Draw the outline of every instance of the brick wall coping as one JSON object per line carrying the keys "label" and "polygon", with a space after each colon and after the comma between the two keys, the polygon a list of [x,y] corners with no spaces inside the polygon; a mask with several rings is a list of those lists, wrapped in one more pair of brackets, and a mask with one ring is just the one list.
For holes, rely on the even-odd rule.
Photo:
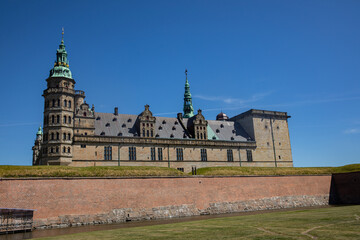
{"label": "brick wall coping", "polygon": [[39,177],[19,178],[0,178],[0,181],[24,180],[73,180],[94,179],[156,179],[187,178],[245,178],[266,177],[299,177],[320,176],[330,176],[333,174],[319,174],[315,175],[236,175],[226,176],[218,175],[208,176],[204,175],[176,176],[135,176],[131,177],[127,176],[121,177]]}

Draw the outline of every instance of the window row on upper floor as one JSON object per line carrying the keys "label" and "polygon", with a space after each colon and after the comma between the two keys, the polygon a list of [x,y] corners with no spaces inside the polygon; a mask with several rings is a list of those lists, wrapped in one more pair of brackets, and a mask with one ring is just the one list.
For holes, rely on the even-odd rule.
{"label": "window row on upper floor", "polygon": [[[60,147],[58,146],[54,147],[44,147],[42,151],[43,154],[54,153],[59,153],[60,151]],[[71,148],[69,147],[64,147],[66,146],[62,147],[62,153],[71,153]]]}
{"label": "window row on upper floor", "polygon": [[[60,137],[60,132],[50,132],[48,133],[44,133],[44,141],[55,141],[53,140],[57,141],[61,140]],[[70,141],[71,139],[71,133],[62,133],[62,140],[65,140]]]}
{"label": "window row on upper floor", "polygon": [[60,107],[71,108],[72,106],[72,101],[70,100],[64,99],[62,103],[61,104],[61,99],[57,98],[59,99],[55,99],[47,100],[45,102],[45,108],[54,107]]}
{"label": "window row on upper floor", "polygon": [[[60,124],[61,122],[61,115],[55,115],[51,114],[49,115],[45,115],[44,118],[44,125],[53,124]],[[72,117],[70,116],[65,115],[63,116],[62,117],[62,123],[65,124],[71,124],[72,122]]]}

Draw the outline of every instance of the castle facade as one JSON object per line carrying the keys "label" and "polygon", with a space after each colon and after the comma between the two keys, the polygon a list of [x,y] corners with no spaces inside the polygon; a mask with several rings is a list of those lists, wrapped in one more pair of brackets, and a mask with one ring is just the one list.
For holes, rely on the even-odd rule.
{"label": "castle facade", "polygon": [[206,120],[201,111],[194,112],[189,83],[186,72],[184,102],[183,112],[172,118],[154,116],[147,104],[139,115],[121,114],[116,107],[113,113],[104,113],[96,112],[94,106],[90,107],[85,100],[85,91],[75,90],[75,81],[72,77],[63,38],[56,54],[56,60],[47,80],[47,89],[43,91],[44,103],[43,129],[39,128],[33,148],[33,165],[104,166],[156,166],[176,168],[181,171],[190,172],[202,167],[231,166],[293,167],[288,125],[288,116],[286,112],[269,111],[252,109],[230,118],[223,113],[218,114],[215,120]]}

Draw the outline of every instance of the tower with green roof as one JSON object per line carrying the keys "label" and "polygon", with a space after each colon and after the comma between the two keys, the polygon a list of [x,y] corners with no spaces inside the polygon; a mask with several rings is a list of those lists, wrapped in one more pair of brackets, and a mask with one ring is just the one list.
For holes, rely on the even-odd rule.
{"label": "tower with green roof", "polygon": [[185,86],[184,101],[184,105],[183,109],[184,113],[183,118],[190,118],[194,116],[194,111],[192,103],[192,99],[190,91],[190,86],[188,81],[187,72],[187,68],[185,71],[186,79]]}
{"label": "tower with green roof", "polygon": [[74,120],[75,88],[75,81],[70,70],[68,57],[64,42],[64,31],[62,31],[62,39],[56,54],[56,59],[53,67],[50,71],[49,77],[46,79],[47,83],[47,89],[42,93],[45,101],[44,107],[43,138],[41,158],[39,164],[56,165],[68,165],[72,160],[72,143]]}

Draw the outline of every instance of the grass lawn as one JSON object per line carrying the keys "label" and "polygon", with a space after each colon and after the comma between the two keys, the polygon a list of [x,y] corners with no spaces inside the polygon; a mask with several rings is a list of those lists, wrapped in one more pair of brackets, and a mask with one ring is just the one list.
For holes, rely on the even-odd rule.
{"label": "grass lawn", "polygon": [[180,176],[185,174],[177,170],[172,168],[160,167],[134,167],[130,166],[112,167],[79,167],[57,166],[5,166],[0,166],[0,177],[7,178],[13,178],[36,177],[111,177],[144,176]]}
{"label": "grass lawn", "polygon": [[[183,176],[192,174],[190,173],[184,173],[172,168],[160,167],[136,167],[132,166],[110,167],[102,167],[98,166],[94,167],[79,167],[57,166],[14,166],[0,165],[0,178],[13,178],[36,177],[110,177],[153,176]],[[197,170],[197,175],[214,176],[250,175],[307,175],[330,174],[335,173],[360,171],[360,164],[353,164],[340,167],[316,167],[294,168],[288,167],[284,168],[264,167],[219,167],[201,168]]]}
{"label": "grass lawn", "polygon": [[352,165],[347,165],[339,167],[280,167],[276,168],[272,167],[217,167],[201,168],[197,170],[197,175],[213,175],[220,176],[243,175],[318,175],[323,174],[342,173],[349,172],[360,171],[360,164],[350,164]]}
{"label": "grass lawn", "polygon": [[343,206],[336,207],[306,210],[299,210],[284,212],[264,213],[264,214],[219,218],[170,224],[166,224],[142,227],[126,228],[112,230],[88,232],[42,239],[86,240],[101,239],[176,239],[258,239],[318,239],[339,239],[343,240],[352,239],[360,239],[360,206]]}

